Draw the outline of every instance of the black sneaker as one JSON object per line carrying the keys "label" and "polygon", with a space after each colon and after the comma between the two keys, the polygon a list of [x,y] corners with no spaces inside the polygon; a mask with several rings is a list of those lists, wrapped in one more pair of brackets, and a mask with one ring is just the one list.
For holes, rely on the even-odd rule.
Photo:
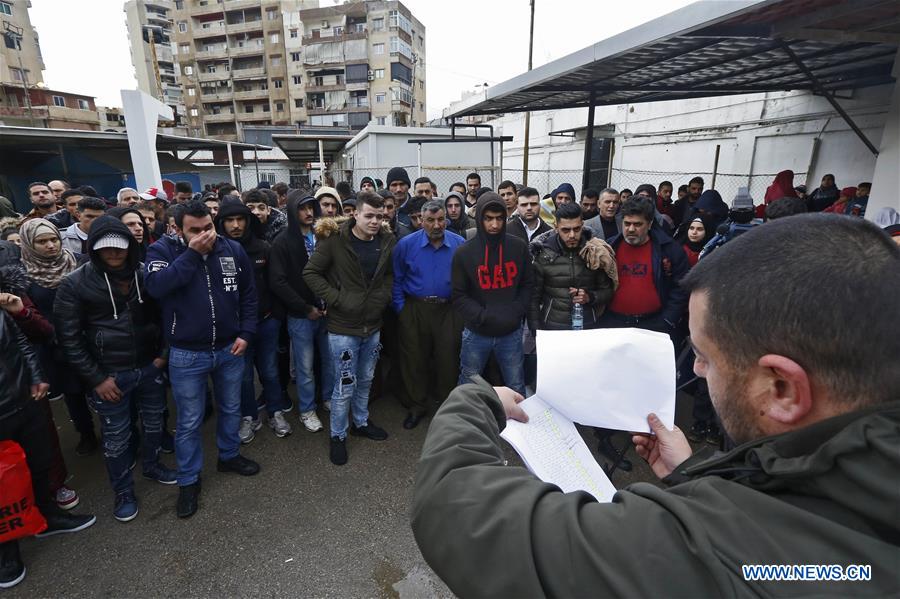
{"label": "black sneaker", "polygon": [[704,441],[709,431],[709,425],[704,421],[697,421],[691,426],[686,435],[690,442],[699,443]]}
{"label": "black sneaker", "polygon": [[258,463],[240,455],[238,455],[228,460],[218,460],[217,469],[220,472],[233,472],[245,476],[251,476],[256,474],[260,471],[260,467]]}
{"label": "black sneaker", "polygon": [[91,432],[86,434],[82,434],[79,442],[76,447],[75,451],[78,456],[88,456],[95,452],[98,447],[98,442],[95,433]]}
{"label": "black sneaker", "polygon": [[74,533],[85,529],[93,525],[96,521],[95,515],[78,515],[66,513],[50,514],[45,516],[47,523],[47,528],[34,536],[41,538],[67,533]]}
{"label": "black sneaker", "polygon": [[346,446],[346,440],[335,436],[330,437],[330,459],[332,463],[339,466],[346,464],[348,457]]}
{"label": "black sneaker", "polygon": [[10,588],[21,582],[25,577],[26,573],[26,569],[20,557],[18,543],[13,542],[0,545],[0,589],[5,588]]}
{"label": "black sneaker", "polygon": [[388,434],[385,430],[378,427],[368,420],[364,426],[358,427],[351,425],[349,432],[353,435],[359,436],[363,436],[371,440],[378,441],[382,441],[388,439]]}
{"label": "black sneaker", "polygon": [[176,507],[176,514],[178,518],[188,518],[195,514],[199,506],[199,497],[201,488],[199,479],[196,483],[180,487]]}

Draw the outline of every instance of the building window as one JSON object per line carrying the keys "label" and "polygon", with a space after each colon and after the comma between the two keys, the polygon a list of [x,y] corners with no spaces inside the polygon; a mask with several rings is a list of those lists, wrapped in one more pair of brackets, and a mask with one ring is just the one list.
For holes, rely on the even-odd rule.
{"label": "building window", "polygon": [[191,66],[185,66],[183,70],[184,74],[189,76],[193,74],[193,67]]}
{"label": "building window", "polygon": [[284,103],[282,102],[276,102],[275,105],[275,111],[278,112],[283,112],[284,110]]}
{"label": "building window", "polygon": [[23,75],[21,70],[17,68],[10,67],[10,72],[13,80],[18,81],[23,81]]}
{"label": "building window", "polygon": [[199,112],[197,108],[191,108],[190,111],[190,115],[193,117],[197,117],[199,114]]}
{"label": "building window", "polygon": [[283,80],[279,79],[275,79],[274,78],[273,83],[274,88],[279,89],[283,87]]}
{"label": "building window", "polygon": [[335,36],[339,36],[343,34],[343,27],[341,26],[337,26],[333,28],[333,35]]}
{"label": "building window", "polygon": [[188,96],[193,97],[196,95],[196,89],[192,87],[187,88]]}
{"label": "building window", "polygon": [[291,52],[290,57],[291,55],[291,61],[294,62],[299,62],[301,59],[301,52],[297,51],[299,52]]}
{"label": "building window", "polygon": [[178,10],[183,10],[184,6],[184,1],[182,0],[176,0],[175,3],[175,9]]}
{"label": "building window", "polygon": [[184,33],[188,32],[187,31],[187,22],[183,21],[179,21],[178,24],[178,28],[179,32]]}
{"label": "building window", "polygon": [[376,124],[379,125],[386,125],[386,117],[382,116],[380,117],[376,117]]}
{"label": "building window", "polygon": [[60,96],[55,95],[52,97],[54,105],[58,107],[64,107],[66,106],[65,102],[65,98],[62,96]]}
{"label": "building window", "polygon": [[278,14],[278,9],[269,8],[267,10],[266,8],[267,19],[271,21],[273,20],[277,20],[279,15]]}
{"label": "building window", "polygon": [[295,107],[298,108],[302,108],[303,106],[304,101],[301,97],[301,99],[295,99]]}
{"label": "building window", "polygon": [[0,2],[0,14],[12,15],[12,8],[10,4],[6,2]]}
{"label": "building window", "polygon": [[252,113],[254,112],[252,104],[247,104],[246,106],[245,104],[244,111],[246,113]]}
{"label": "building window", "polygon": [[375,97],[376,99],[376,103],[381,104],[385,102],[386,98],[386,93],[382,92],[383,93],[376,93]]}
{"label": "building window", "polygon": [[302,76],[298,75],[294,75],[292,78],[292,83],[295,85],[300,85],[302,82]]}
{"label": "building window", "polygon": [[270,57],[270,64],[273,66],[280,66],[282,62],[282,57],[280,56],[274,56]]}
{"label": "building window", "polygon": [[270,105],[267,103],[263,104],[262,105],[262,112],[267,113],[265,112],[270,112]]}
{"label": "building window", "polygon": [[215,73],[216,71],[216,66],[215,64],[211,64],[207,66],[206,71],[208,73]]}
{"label": "building window", "polygon": [[385,50],[385,44],[383,43],[376,43],[378,44],[373,44],[373,51],[375,55],[383,55]]}
{"label": "building window", "polygon": [[375,69],[374,71],[375,79],[383,79],[385,75],[385,70],[383,69]]}
{"label": "building window", "polygon": [[424,45],[424,40],[423,36],[419,35],[418,38],[418,43],[420,47],[423,47]]}
{"label": "building window", "polygon": [[78,99],[77,101],[79,109],[84,110],[90,110],[90,107],[88,101],[82,99]]}
{"label": "building window", "polygon": [[190,49],[190,48],[189,44],[185,43],[181,44],[179,44],[179,48],[180,48],[179,52],[185,54],[189,53]]}
{"label": "building window", "polygon": [[372,27],[374,31],[380,31],[384,30],[384,17],[379,17],[381,18],[376,18],[372,20]]}
{"label": "building window", "polygon": [[280,35],[277,33],[274,33],[270,34],[270,43],[274,44],[278,44],[280,41]]}

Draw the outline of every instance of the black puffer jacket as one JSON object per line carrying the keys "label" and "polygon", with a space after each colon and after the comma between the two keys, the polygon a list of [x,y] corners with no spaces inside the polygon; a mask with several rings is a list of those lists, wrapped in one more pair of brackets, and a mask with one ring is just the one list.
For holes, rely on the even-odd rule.
{"label": "black puffer jacket", "polygon": [[24,335],[5,311],[0,310],[0,420],[20,411],[27,401],[33,401],[30,396],[30,386],[45,381],[36,352]]}
{"label": "black puffer jacket", "polygon": [[585,289],[590,297],[589,304],[585,305],[583,315],[585,329],[596,328],[598,319],[613,294],[613,282],[603,269],[591,270],[578,254],[592,236],[591,230],[584,229],[578,248],[571,250],[565,248],[556,232],[543,240],[532,242],[534,285],[529,312],[529,325],[532,329],[567,330],[571,328],[572,302],[568,288]]}
{"label": "black puffer jacket", "polygon": [[162,354],[162,348],[159,309],[145,289],[143,267],[138,259],[140,247],[125,225],[113,217],[103,215],[92,224],[88,242],[90,249],[101,236],[113,232],[124,235],[130,241],[125,269],[132,273],[129,290],[126,296],[117,286],[112,275],[107,281],[106,268],[95,251],[88,249],[91,260],[64,278],[57,291],[54,306],[54,321],[58,341],[69,364],[78,372],[89,388],[94,388],[112,373],[144,367]]}

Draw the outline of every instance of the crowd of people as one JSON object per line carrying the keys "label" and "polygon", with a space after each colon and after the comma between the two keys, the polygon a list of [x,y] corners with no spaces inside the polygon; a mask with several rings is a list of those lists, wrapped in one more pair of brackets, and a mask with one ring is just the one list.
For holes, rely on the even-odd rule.
{"label": "crowd of people", "polygon": [[[94,523],[95,516],[70,513],[80,498],[67,484],[66,460],[49,402],[61,398],[80,440],[73,453],[84,457],[101,449],[114,499],[113,517],[125,523],[139,515],[132,470],[139,464],[142,477],[178,488],[177,517],[188,518],[198,511],[203,460],[201,426],[210,416],[216,419],[217,470],[252,477],[261,466],[240,452],[265,425],[280,439],[299,427],[312,434],[327,429],[329,460],[339,466],[348,462],[347,434],[382,442],[389,434],[369,416],[369,400],[391,393],[408,410],[402,428],[415,429],[456,387],[479,375],[524,395],[535,379],[535,330],[637,327],[669,334],[684,357],[680,385],[695,395],[692,440],[727,444],[702,379],[693,378],[687,327],[688,293],[679,283],[698,262],[753,226],[806,211],[832,212],[851,218],[864,216],[870,184],[837,190],[831,174],[811,194],[793,186],[791,171],[780,172],[758,207],[745,187],[728,204],[698,176],[681,186],[674,201],[672,182],[639,185],[634,191],[584,189],[579,197],[568,182],[547,193],[506,180],[491,190],[475,172],[443,193],[425,176],[412,181],[404,168],[390,168],[383,181],[364,176],[355,192],[347,181],[303,191],[282,183],[241,191],[226,183],[196,193],[189,183],[179,181],[170,195],[163,188],[123,189],[107,200],[89,186],[71,187],[64,181],[34,182],[26,188],[33,208],[21,216],[5,198],[0,198],[0,333],[5,369],[0,370],[0,440],[15,439],[26,451],[38,506],[49,524],[43,535],[80,531]],[[16,541],[0,545],[0,587],[16,585],[25,572]],[[613,431],[597,430],[598,450],[612,468],[632,468],[612,439]],[[875,220],[900,243],[900,216],[886,208]],[[296,402],[297,420],[288,418]],[[296,383],[296,400],[287,392]]]}

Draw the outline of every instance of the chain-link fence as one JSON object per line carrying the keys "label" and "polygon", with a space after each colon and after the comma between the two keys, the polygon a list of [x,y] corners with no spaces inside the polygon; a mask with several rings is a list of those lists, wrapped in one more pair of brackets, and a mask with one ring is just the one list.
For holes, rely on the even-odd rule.
{"label": "chain-link fence", "polygon": [[[609,186],[619,191],[626,189],[634,190],[638,185],[649,183],[657,187],[664,181],[672,182],[673,186],[673,197],[677,199],[677,190],[682,185],[687,185],[692,177],[699,176],[704,179],[705,189],[714,189],[719,192],[725,202],[730,205],[732,200],[737,194],[739,187],[749,187],[750,193],[756,204],[762,203],[766,189],[774,180],[776,173],[767,173],[750,175],[746,174],[699,172],[678,172],[612,169]],[[805,181],[806,172],[797,172],[794,179],[796,185]]]}

